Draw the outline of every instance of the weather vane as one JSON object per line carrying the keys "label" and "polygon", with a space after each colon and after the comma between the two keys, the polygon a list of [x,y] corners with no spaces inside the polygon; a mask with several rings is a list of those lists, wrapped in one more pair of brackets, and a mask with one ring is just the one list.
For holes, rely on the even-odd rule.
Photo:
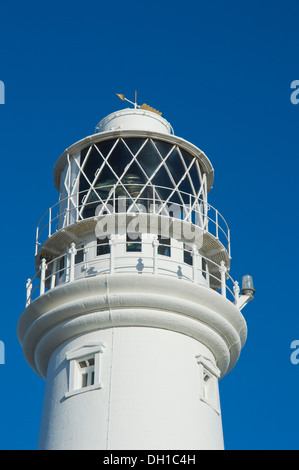
{"label": "weather vane", "polygon": [[135,91],[135,102],[133,102],[129,100],[122,94],[116,94],[122,101],[126,101],[134,105],[134,109],[138,109],[137,108],[141,109],[148,110],[155,113],[159,115],[161,115],[163,114],[159,111],[150,106],[145,103],[140,106],[137,103],[137,91]]}

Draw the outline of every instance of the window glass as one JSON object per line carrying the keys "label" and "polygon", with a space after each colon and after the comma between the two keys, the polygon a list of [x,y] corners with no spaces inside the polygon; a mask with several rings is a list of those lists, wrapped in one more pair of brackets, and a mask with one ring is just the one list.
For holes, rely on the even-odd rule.
{"label": "window glass", "polygon": [[191,265],[193,265],[193,261],[191,253],[191,247],[189,245],[185,244],[184,245],[184,263]]}
{"label": "window glass", "polygon": [[130,149],[133,154],[136,155],[136,154],[146,139],[142,138],[127,138],[127,137],[124,139],[127,145]]}
{"label": "window glass", "polygon": [[142,241],[141,234],[134,234],[134,238],[130,237],[130,234],[127,233],[126,236],[126,251],[129,252],[141,252],[142,250]]}
{"label": "window glass", "polygon": [[59,269],[58,276],[59,278],[64,274],[65,270],[65,256],[62,256],[59,261]]}
{"label": "window glass", "polygon": [[174,145],[165,142],[154,139],[153,140],[153,141],[155,145],[160,153],[163,159],[164,158],[165,158],[170,151],[173,146]]}
{"label": "window glass", "polygon": [[75,264],[78,264],[84,261],[84,245],[81,245],[77,247],[77,252],[75,256]]}
{"label": "window glass", "polygon": [[81,387],[84,388],[91,385],[94,385],[94,381],[95,373],[94,366],[95,364],[94,357],[90,357],[83,360],[78,361],[79,366],[81,371]]}
{"label": "window glass", "polygon": [[151,141],[149,140],[145,145],[141,151],[138,156],[138,160],[148,177],[151,177],[154,172],[162,162],[162,160],[159,154]]}
{"label": "window glass", "polygon": [[207,277],[207,263],[205,259],[203,257],[202,260],[202,273],[205,278]]}
{"label": "window glass", "polygon": [[109,164],[113,169],[119,178],[122,175],[125,169],[130,163],[131,162],[133,157],[129,150],[125,144],[122,140],[119,140],[117,144],[114,148],[109,157],[108,162]]}
{"label": "window glass", "polygon": [[158,248],[158,254],[170,257],[171,255],[171,239],[169,238],[165,238],[160,235],[158,235],[158,239],[159,243]]}
{"label": "window glass", "polygon": [[102,239],[97,239],[97,256],[99,256],[110,253],[109,239],[110,238],[106,237]]}

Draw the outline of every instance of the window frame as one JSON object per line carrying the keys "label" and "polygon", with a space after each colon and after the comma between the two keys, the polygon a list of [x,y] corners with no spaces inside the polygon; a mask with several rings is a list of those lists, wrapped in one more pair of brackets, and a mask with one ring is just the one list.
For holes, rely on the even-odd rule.
{"label": "window frame", "polygon": [[188,266],[193,266],[193,260],[192,251],[192,247],[186,243],[183,243],[183,257],[184,263],[190,265]]}
{"label": "window frame", "polygon": [[66,256],[64,255],[62,255],[59,260],[58,263],[58,269],[57,273],[58,275],[58,279],[59,279],[64,275],[65,275],[67,267],[66,264]]}
{"label": "window frame", "polygon": [[97,257],[100,256],[110,255],[110,236],[107,236],[103,238],[97,238],[96,241],[96,255]]}
{"label": "window frame", "polygon": [[77,361],[81,375],[81,388],[83,388],[94,385],[95,381],[95,359],[94,355],[90,355],[92,356],[82,358]]}
{"label": "window frame", "polygon": [[[158,235],[157,240],[158,238],[159,243],[158,247],[157,254],[161,256],[171,257],[171,238],[169,237],[163,237],[162,235]],[[163,241],[164,239],[164,243]]]}
{"label": "window frame", "polygon": [[219,415],[221,414],[220,407],[220,403],[218,383],[220,376],[220,370],[207,358],[201,355],[197,355],[196,359],[199,366],[200,377],[199,388],[199,396],[200,400],[208,405]]}
{"label": "window frame", "polygon": [[[66,359],[68,363],[68,389],[65,395],[65,399],[75,395],[93,390],[101,389],[102,385],[100,381],[101,363],[100,355],[104,350],[105,345],[102,343],[91,343],[93,344],[88,344],[78,349],[72,350],[66,353]],[[82,380],[83,374],[79,362],[87,361],[93,358],[94,359],[94,363],[93,367],[90,366],[89,372],[94,374],[93,377],[93,383],[87,384],[83,387]]]}
{"label": "window frame", "polygon": [[126,234],[126,253],[141,253],[142,251],[142,233],[136,233],[136,235],[134,239],[131,238],[129,233],[127,231]]}
{"label": "window frame", "polygon": [[80,244],[76,246],[77,254],[76,252],[75,259],[75,265],[78,265],[85,262],[85,258],[86,250],[85,245],[84,243],[80,243]]}

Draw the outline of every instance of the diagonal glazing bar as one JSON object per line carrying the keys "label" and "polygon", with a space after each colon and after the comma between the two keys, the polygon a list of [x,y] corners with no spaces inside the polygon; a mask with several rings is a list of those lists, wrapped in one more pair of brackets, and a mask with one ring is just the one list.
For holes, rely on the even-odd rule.
{"label": "diagonal glazing bar", "polygon": [[[135,156],[136,156],[135,160],[140,169],[144,175],[147,181],[147,183],[146,184],[142,186],[141,190],[134,200],[133,204],[136,205],[138,199],[141,199],[142,194],[146,189],[148,186],[152,188],[155,193],[155,197],[160,200],[161,204],[163,202],[162,201],[159,196],[159,195],[154,188],[154,185],[152,185],[151,181],[154,176],[156,172],[149,178],[147,174],[138,160],[137,157],[142,149],[149,140],[152,141],[151,139],[146,139],[146,141],[138,151]],[[134,157],[134,155],[131,150],[128,146],[124,139],[123,141],[124,143],[127,148],[133,157]],[[159,167],[160,169],[160,164]]]}
{"label": "diagonal glazing bar", "polygon": [[[87,180],[90,185],[90,183],[88,179],[83,170],[84,167],[91,152],[93,146],[91,145],[88,150],[81,165],[79,165],[76,159],[73,159],[79,170],[74,182],[73,187],[74,188],[76,188],[81,174],[85,175],[84,176]],[[76,206],[77,220],[80,218],[83,219],[82,215],[81,217],[81,212],[77,203],[74,205]],[[72,193],[71,197],[73,197],[77,192],[77,191],[73,193]]]}
{"label": "diagonal glazing bar", "polygon": [[[86,206],[85,201],[87,201],[92,191],[96,196],[100,203],[103,204],[103,210],[105,210],[106,209],[109,213],[110,212],[108,208],[107,207],[109,200],[103,201],[101,197],[99,195],[94,186],[97,180],[100,173],[100,172],[97,171],[94,176],[94,178],[92,182],[90,182],[86,174],[82,171],[83,176],[85,177],[90,187],[85,197],[84,202],[81,207],[80,211],[80,215],[82,218],[82,213],[83,211]],[[97,150],[101,157],[102,157],[103,161],[100,168],[102,171],[102,169],[107,163],[107,161],[113,151],[120,139],[117,139],[113,145],[106,158],[104,157],[95,144],[93,144],[93,147]]]}
{"label": "diagonal glazing bar", "polygon": [[[165,158],[163,162],[164,166],[165,169],[175,189],[176,187],[177,189],[177,185],[172,175],[172,174],[167,165],[167,160],[170,156],[171,155],[170,153],[167,157],[167,159]],[[180,200],[182,204],[183,210],[187,212],[187,208],[186,208],[184,199],[183,199],[180,191],[178,191],[178,195]],[[161,154],[160,153],[155,144],[154,142],[155,147],[159,154]],[[176,145],[175,149],[177,152],[179,150],[177,146]],[[183,180],[185,177],[184,175]]]}
{"label": "diagonal glazing bar", "polygon": [[[177,190],[178,194],[179,192],[178,188],[184,179],[185,179],[186,175],[191,167],[193,163],[193,159],[192,161],[181,178],[178,182],[177,184],[171,193],[168,197],[166,201],[163,204],[161,208],[160,206],[159,212],[165,208],[165,206],[170,200],[173,195]],[[184,205],[185,209],[186,209],[185,203]]]}
{"label": "diagonal glazing bar", "polygon": [[187,173],[187,176],[189,180],[190,185],[193,191],[193,196],[196,197],[196,193],[197,194],[193,184],[193,182],[189,172],[192,166],[195,164],[196,158],[194,157],[192,161],[192,163],[187,169],[187,166],[184,159],[182,154],[180,148],[178,148],[178,152],[183,165]]}
{"label": "diagonal glazing bar", "polygon": [[[150,139],[152,143],[157,151],[157,153],[161,160],[161,162],[157,167],[150,177],[148,177],[148,176],[143,169],[138,161],[139,160],[136,160],[146,177],[147,181],[138,195],[135,200],[135,204],[137,200],[141,198],[142,193],[145,191],[148,186],[155,187],[152,183],[152,181],[164,163],[164,160],[166,160],[175,148],[177,146],[173,145],[173,146],[164,158],[163,158],[152,140],[153,139]],[[158,193],[155,191],[157,197],[160,201],[162,205],[163,203]]]}
{"label": "diagonal glazing bar", "polygon": [[[122,143],[124,144],[130,153],[132,157],[132,159],[129,164],[125,167],[121,175],[117,176],[117,180],[115,184],[115,188],[117,186],[122,187],[129,196],[133,204],[131,205],[135,205],[135,201],[131,194],[128,192],[125,186],[122,182],[122,180],[125,176],[132,165],[137,159],[138,156],[148,141],[148,139],[145,140],[142,144],[134,156],[131,150],[128,146],[124,139],[121,138]],[[137,163],[139,163],[138,160]]]}
{"label": "diagonal glazing bar", "polygon": [[[109,168],[118,182],[119,183],[114,184],[114,187],[113,187],[108,195],[106,202],[107,204],[111,198],[112,196],[113,198],[114,192],[116,187],[122,187],[123,189],[127,194],[130,199],[131,197],[131,196],[124,185],[123,185],[121,181],[118,181],[119,180],[119,176],[116,173],[113,168],[110,164],[108,160],[111,154],[111,152],[110,151],[105,160],[107,167]],[[104,158],[102,154],[96,145],[95,146],[95,147],[103,159]],[[117,143],[121,140],[120,137],[117,141]],[[101,174],[99,173],[98,172],[97,177]]]}

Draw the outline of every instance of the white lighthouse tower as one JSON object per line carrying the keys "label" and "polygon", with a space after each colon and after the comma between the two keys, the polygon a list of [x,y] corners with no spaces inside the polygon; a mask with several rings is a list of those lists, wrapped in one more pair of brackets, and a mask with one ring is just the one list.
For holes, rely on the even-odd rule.
{"label": "white lighthouse tower", "polygon": [[208,202],[208,194],[213,184],[213,167],[205,154],[191,143],[174,135],[172,127],[156,110],[134,103],[134,108],[120,110],[109,115],[97,125],[95,133],[75,143],[62,153],[54,167],[54,181],[59,194],[59,202],[48,210],[38,225],[36,240],[36,275],[27,281],[27,296],[26,307],[18,322],[18,336],[28,363],[46,382],[38,449],[104,449],[108,450],[141,449],[224,449],[218,382],[236,365],[247,334],[246,323],[240,311],[254,293],[252,278],[245,275],[241,292],[238,285],[230,276],[230,231],[224,219]]}

